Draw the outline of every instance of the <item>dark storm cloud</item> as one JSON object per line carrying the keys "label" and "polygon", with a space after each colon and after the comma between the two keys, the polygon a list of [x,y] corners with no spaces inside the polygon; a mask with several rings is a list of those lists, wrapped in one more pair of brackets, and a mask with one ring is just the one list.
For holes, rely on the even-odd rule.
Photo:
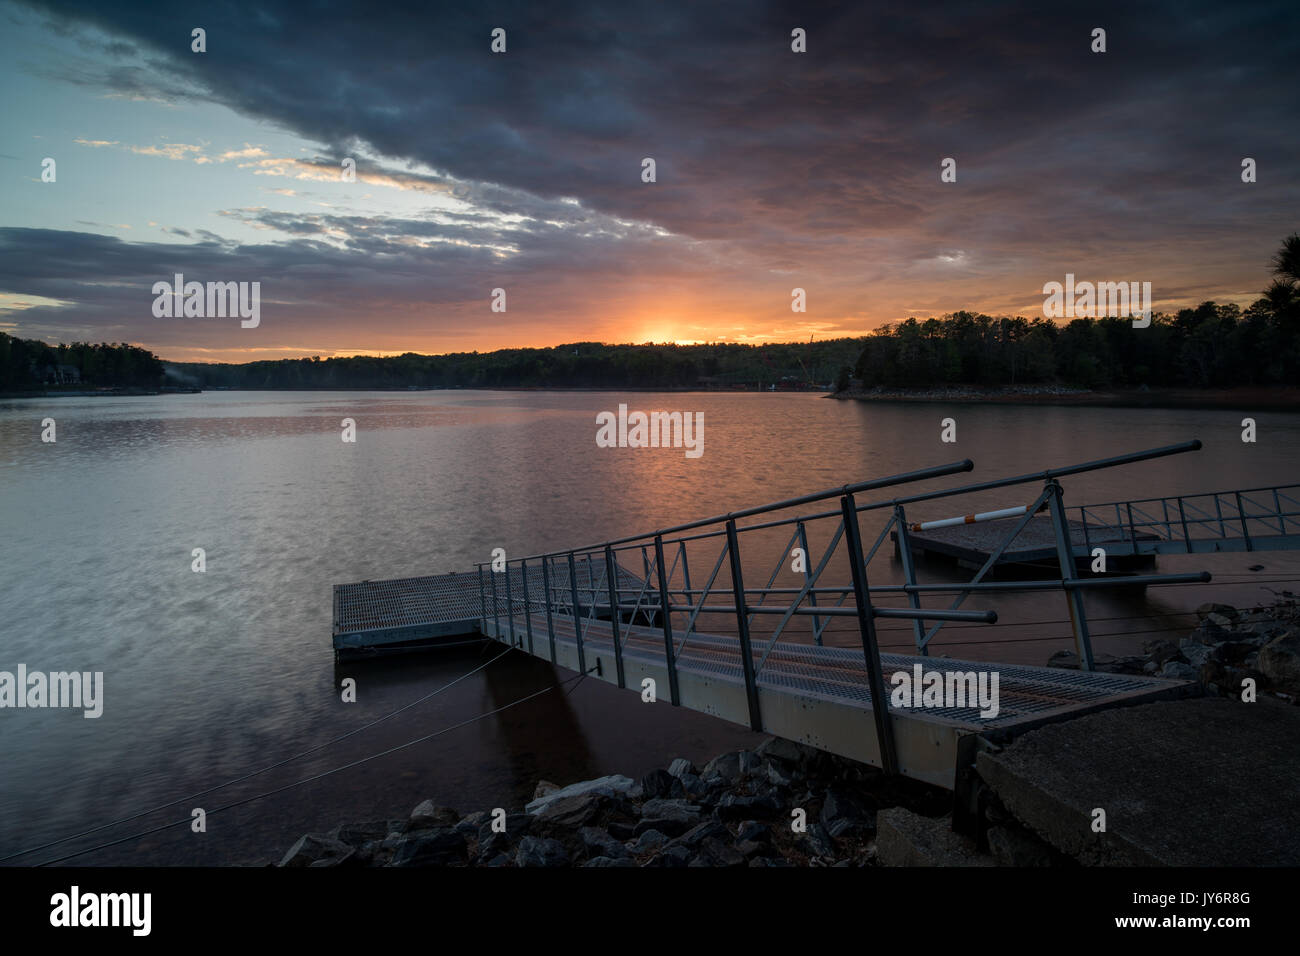
{"label": "dark storm cloud", "polygon": [[[1023,306],[1039,285],[1082,260],[1150,271],[1174,263],[1164,288],[1185,288],[1223,261],[1216,247],[1270,246],[1292,229],[1299,168],[1294,136],[1300,9],[1293,3],[1040,4],[1036,3],[898,4],[656,3],[320,4],[236,0],[185,9],[73,0],[34,4],[65,32],[93,25],[111,39],[101,53],[138,51],[146,63],[67,67],[62,79],[130,96],[213,101],[321,144],[326,155],[296,161],[337,170],[341,156],[379,154],[389,167],[361,164],[408,188],[446,191],[474,208],[411,218],[295,214],[262,209],[225,211],[277,233],[277,242],[238,245],[212,236],[188,248],[39,230],[7,230],[0,289],[94,302],[91,311],[118,318],[127,294],[110,283],[207,269],[224,279],[281,277],[276,296],[299,309],[288,321],[305,330],[377,301],[399,309],[479,299],[504,277],[528,277],[538,293],[640,275],[714,272],[724,282],[821,271],[829,284],[912,282],[918,291],[893,300],[949,310],[982,281],[1009,310]],[[1237,173],[1242,156],[1256,157],[1271,184],[1244,198]],[[958,160],[960,188],[939,183],[939,160]],[[508,54],[489,52],[490,30],[508,29]],[[206,28],[208,53],[190,53],[192,27]],[[1090,31],[1107,29],[1108,53],[1089,52]],[[807,30],[808,54],[790,52],[790,30]],[[641,159],[657,160],[658,183],[640,183]],[[391,168],[404,160],[434,169],[433,176]],[[40,309],[22,313],[25,325],[55,316]]]}
{"label": "dark storm cloud", "polygon": [[[1299,16],[1289,3],[1105,5],[975,3],[962,5],[596,4],[368,4],[357,6],[231,0],[215,8],[157,12],[89,0],[51,5],[56,16],[90,22],[169,61],[164,95],[189,82],[240,112],[284,125],[345,155],[360,141],[388,156],[419,161],[463,179],[495,182],[546,197],[576,196],[594,208],[698,236],[732,236],[754,216],[782,216],[797,231],[841,232],[865,221],[888,227],[914,217],[917,185],[934,182],[939,158],[958,155],[971,176],[1002,188],[1051,176],[1133,187],[1132,154],[1141,153],[1164,187],[1205,185],[1218,175],[1209,167],[1243,153],[1277,149],[1276,163],[1295,161],[1281,150],[1292,134],[1277,121],[1294,109]],[[660,164],[657,189],[639,189],[640,160],[648,155]],[[139,95],[149,82],[133,71],[103,80]],[[499,25],[508,29],[509,53],[496,57],[488,51],[489,31]],[[1089,31],[1106,26],[1111,49],[1102,57],[1088,52]],[[189,30],[201,20],[208,34],[208,54],[189,52]],[[809,31],[809,54],[791,55],[788,34],[795,25]],[[1097,153],[1129,155],[1112,175]],[[1017,143],[1038,143],[1032,154],[1017,156]]]}

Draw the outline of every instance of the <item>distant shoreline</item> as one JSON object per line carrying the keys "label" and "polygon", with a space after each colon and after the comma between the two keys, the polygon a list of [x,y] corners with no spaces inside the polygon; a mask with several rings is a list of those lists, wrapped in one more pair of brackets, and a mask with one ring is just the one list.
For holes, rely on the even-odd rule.
{"label": "distant shoreline", "polygon": [[1300,387],[1278,386],[1245,386],[1229,389],[1193,389],[1175,388],[1082,390],[1053,386],[1023,386],[996,388],[948,387],[906,389],[855,389],[838,393],[820,390],[764,390],[753,386],[742,388],[612,386],[498,386],[446,388],[441,386],[261,388],[230,387],[143,389],[0,392],[0,400],[70,397],[136,397],[175,394],[263,392],[372,392],[398,393],[436,391],[682,393],[737,394],[805,394],[846,401],[893,403],[921,403],[1035,405],[1122,408],[1148,408],[1300,412]]}
{"label": "distant shoreline", "polygon": [[1086,407],[1124,407],[1186,409],[1222,409],[1300,411],[1300,387],[1276,386],[1245,386],[1228,389],[1195,389],[1175,388],[1082,390],[1033,386],[1025,387],[982,389],[963,387],[913,389],[861,389],[829,394],[830,398],[868,402],[904,402],[1055,405]]}

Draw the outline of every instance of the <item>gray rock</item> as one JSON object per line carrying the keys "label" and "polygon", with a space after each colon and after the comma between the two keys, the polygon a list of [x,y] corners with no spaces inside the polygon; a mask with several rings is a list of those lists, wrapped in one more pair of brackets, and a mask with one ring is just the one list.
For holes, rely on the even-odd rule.
{"label": "gray rock", "polygon": [[717,771],[707,771],[701,776],[701,781],[706,791],[711,792],[724,789],[731,785],[732,781]]}
{"label": "gray rock", "polygon": [[628,857],[613,858],[605,856],[593,857],[583,864],[584,867],[633,867],[637,864]]}
{"label": "gray rock", "polygon": [[556,799],[544,805],[534,815],[535,824],[573,829],[592,824],[611,803],[611,798],[599,792],[587,792]]}
{"label": "gray rock", "polygon": [[396,867],[413,866],[441,866],[465,861],[467,857],[467,845],[463,834],[449,827],[444,827],[418,831],[406,837],[392,858],[391,865]]}
{"label": "gray rock", "polygon": [[747,840],[736,843],[735,850],[748,860],[758,855],[765,853],[769,848],[767,844],[758,842],[753,840]]}
{"label": "gray rock", "polygon": [[868,834],[874,830],[874,811],[868,807],[856,796],[842,789],[834,788],[827,792],[819,820],[832,837],[839,838]]}
{"label": "gray rock", "polygon": [[579,830],[579,836],[587,850],[589,857],[605,857],[613,859],[619,859],[629,856],[626,847],[603,830],[591,827],[584,827]]}
{"label": "gray rock", "polygon": [[1195,612],[1199,619],[1204,620],[1210,616],[1216,614],[1222,617],[1235,619],[1239,612],[1234,607],[1223,604],[1206,602],[1199,606]]}
{"label": "gray rock", "polygon": [[504,820],[505,830],[501,832],[494,832],[490,818],[481,825],[478,832],[478,860],[483,861],[489,860],[499,853],[509,853],[516,842],[529,833],[534,818],[522,813],[508,813]]}
{"label": "gray rock", "polygon": [[694,848],[707,839],[729,839],[730,835],[725,826],[716,820],[707,820],[700,823],[672,841],[671,845],[679,845]]}
{"label": "gray rock", "polygon": [[762,757],[771,760],[778,760],[793,765],[807,764],[809,757],[808,751],[813,749],[786,739],[774,737],[765,741],[756,748],[755,752]]}
{"label": "gray rock", "polygon": [[307,864],[308,868],[327,868],[351,864],[355,864],[357,860],[358,851],[350,848],[345,855],[334,857],[326,857]]}
{"label": "gray rock", "polygon": [[1180,652],[1181,656],[1190,667],[1199,668],[1214,655],[1213,647],[1185,638],[1181,643]]}
{"label": "gray rock", "polygon": [[716,756],[705,765],[703,775],[707,784],[711,774],[717,774],[727,783],[732,783],[738,780],[741,774],[741,755],[738,751],[723,754]]}
{"label": "gray rock", "polygon": [[575,783],[533,800],[526,805],[525,811],[530,814],[537,814],[545,807],[559,799],[591,793],[595,793],[611,797],[637,797],[640,792],[637,783],[630,778],[620,775],[610,775],[591,780]]}
{"label": "gray rock", "polygon": [[503,852],[497,854],[482,864],[489,867],[498,867],[510,865],[511,860],[510,856]]}
{"label": "gray rock", "polygon": [[796,835],[796,845],[808,855],[828,859],[832,858],[835,853],[834,845],[829,834],[821,824],[816,822],[810,822],[805,833]]}
{"label": "gray rock", "polygon": [[536,786],[533,795],[534,800],[543,798],[561,789],[559,785],[546,780],[540,780]]}
{"label": "gray rock", "polygon": [[747,841],[766,842],[771,840],[770,826],[755,820],[745,820],[738,826],[737,841]]}
{"label": "gray rock", "polygon": [[690,796],[698,798],[708,793],[708,788],[703,782],[699,776],[693,773],[683,773],[678,778],[682,786],[685,793]]}
{"label": "gray rock", "polygon": [[1159,673],[1162,678],[1189,681],[1199,681],[1199,673],[1198,669],[1182,662],[1174,661],[1167,661]]}
{"label": "gray rock", "polygon": [[738,755],[738,762],[739,772],[742,777],[750,777],[763,771],[763,760],[759,755],[751,751],[741,751]]}
{"label": "gray rock", "polygon": [[406,826],[406,831],[412,831],[436,827],[453,826],[462,818],[459,812],[451,808],[435,804],[430,800],[425,800],[415,807],[411,814]]}
{"label": "gray rock", "polygon": [[648,799],[668,797],[672,796],[675,788],[680,796],[685,792],[679,779],[663,769],[656,769],[645,775],[641,782],[643,796]]}
{"label": "gray rock", "polygon": [[689,760],[685,758],[676,758],[669,764],[668,773],[673,776],[680,778],[685,774],[696,774],[696,769],[693,763]]}
{"label": "gray rock", "polygon": [[634,853],[641,854],[659,849],[669,842],[669,837],[660,831],[652,829],[647,829],[637,838],[632,847]]}
{"label": "gray rock", "polygon": [[280,860],[280,867],[308,867],[324,861],[326,865],[335,865],[327,861],[340,861],[354,853],[354,848],[343,842],[324,834],[307,834],[299,838]]}
{"label": "gray rock", "polygon": [[760,856],[750,859],[748,865],[751,867],[794,867],[793,863],[780,857],[764,857]]}
{"label": "gray rock", "polygon": [[671,820],[693,826],[700,818],[700,808],[682,799],[657,798],[646,801],[641,808],[642,819]]}
{"label": "gray rock", "polygon": [[722,820],[741,820],[753,817],[769,817],[782,808],[782,802],[772,795],[759,796],[730,793],[723,794],[716,807],[716,812]]}
{"label": "gray rock", "polygon": [[1300,628],[1291,627],[1273,639],[1259,651],[1258,667],[1271,685],[1290,691],[1300,690]]}
{"label": "gray rock", "polygon": [[648,865],[658,867],[686,867],[690,861],[692,856],[690,848],[680,846],[669,846],[650,861]]}
{"label": "gray rock", "polygon": [[491,814],[487,811],[476,811],[466,815],[455,825],[454,829],[467,835],[472,834],[477,834],[485,822],[490,822],[491,818]]}
{"label": "gray rock", "polygon": [[569,856],[563,845],[558,840],[531,836],[526,836],[520,841],[515,857],[515,864],[519,867],[545,867],[550,868],[566,866],[569,861]]}
{"label": "gray rock", "polygon": [[766,764],[768,782],[774,786],[788,788],[794,785],[793,775],[788,766],[780,762],[771,761]]}

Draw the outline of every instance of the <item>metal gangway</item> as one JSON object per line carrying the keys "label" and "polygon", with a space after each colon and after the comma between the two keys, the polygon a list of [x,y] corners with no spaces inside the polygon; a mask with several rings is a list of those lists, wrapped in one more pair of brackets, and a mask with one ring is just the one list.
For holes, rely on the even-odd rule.
{"label": "metal gangway", "polygon": [[[1085,590],[1118,586],[1185,584],[1210,581],[1208,572],[1097,577],[1078,575],[1060,478],[1200,450],[1199,440],[1000,479],[862,502],[859,495],[972,471],[970,459],[849,485],[596,544],[477,565],[480,633],[557,664],[639,692],[648,700],[665,688],[672,705],[684,706],[952,789],[963,739],[980,732],[1017,731],[1120,702],[1178,694],[1186,685],[1152,677],[1096,673],[1083,605]],[[983,580],[993,560],[972,581],[959,584],[919,584],[906,550],[908,505],[1034,483],[1042,487],[1026,518],[1046,509],[1055,531],[1060,577],[1052,580]],[[997,611],[960,608],[969,594],[1059,589],[1071,613],[1080,671],[928,657],[929,638],[947,621],[994,624]],[[945,687],[972,688],[980,676],[998,675],[1000,701],[994,715],[970,699],[932,703],[890,698],[902,675],[934,673]],[[900,531],[905,584],[871,585],[867,570],[892,527]],[[915,655],[881,653],[876,625],[879,618],[911,621],[918,651]],[[843,617],[856,624],[858,647],[828,647],[822,638],[829,622]],[[860,521],[874,511],[889,517],[873,544],[866,546]],[[766,568],[775,554],[775,566],[762,587],[746,581],[757,561]],[[923,596],[957,593],[950,607],[922,607]],[[790,512],[837,499],[836,507],[803,513]],[[827,542],[820,550],[809,546],[814,536]]]}

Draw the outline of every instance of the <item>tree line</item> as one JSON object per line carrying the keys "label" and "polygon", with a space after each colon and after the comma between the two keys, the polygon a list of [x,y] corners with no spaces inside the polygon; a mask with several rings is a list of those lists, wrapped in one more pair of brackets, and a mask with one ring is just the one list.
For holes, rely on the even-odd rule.
{"label": "tree line", "polygon": [[[1300,234],[1285,239],[1273,262],[1274,280],[1259,299],[1244,309],[1234,304],[1205,303],[1170,314],[1155,314],[1149,327],[1134,328],[1132,318],[1079,318],[1062,325],[1046,318],[996,317],[965,311],[920,321],[914,318],[882,327],[869,337],[853,371],[866,387],[998,386],[1051,383],[1088,387],[1180,387],[1213,388],[1240,385],[1300,384]],[[844,375],[837,385],[848,385]]]}
{"label": "tree line", "polygon": [[130,344],[78,342],[53,346],[41,341],[22,339],[0,332],[0,392],[17,392],[43,389],[52,385],[75,383],[87,387],[123,387],[156,388],[164,382],[164,363],[148,350]]}
{"label": "tree line", "polygon": [[408,387],[461,388],[542,387],[607,388],[791,387],[831,385],[840,369],[854,363],[866,339],[859,337],[808,343],[755,346],[735,344],[678,345],[674,344],[620,345],[582,342],[547,348],[528,348],[436,355],[406,353],[399,356],[283,359],[240,364],[168,363],[168,370],[178,382],[206,387],[265,389],[397,388]]}

